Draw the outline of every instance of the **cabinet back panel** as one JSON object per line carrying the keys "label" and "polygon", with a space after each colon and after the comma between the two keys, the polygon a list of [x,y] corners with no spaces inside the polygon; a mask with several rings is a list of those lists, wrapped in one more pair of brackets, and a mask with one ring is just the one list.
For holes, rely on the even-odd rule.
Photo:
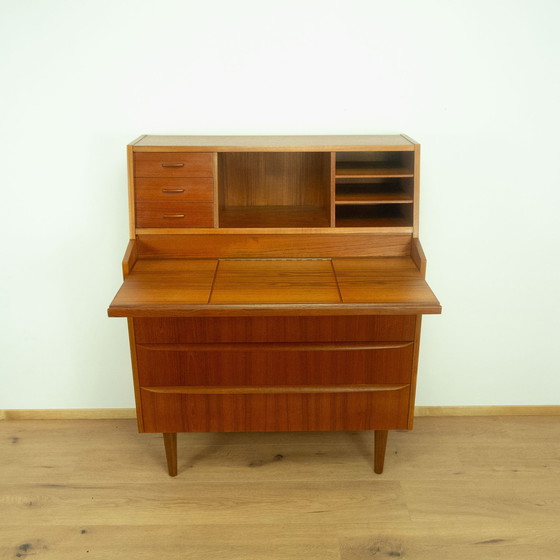
{"label": "cabinet back panel", "polygon": [[220,153],[218,157],[219,181],[222,207],[253,206],[328,206],[330,171],[330,153],[292,153],[272,152],[270,153]]}
{"label": "cabinet back panel", "polygon": [[348,234],[327,233],[307,234],[284,234],[280,233],[262,234],[215,234],[165,235],[138,235],[137,240],[138,256],[142,258],[239,258],[295,257],[300,258],[327,257],[356,257],[409,256],[412,237],[410,233],[394,234],[379,234],[368,232]]}

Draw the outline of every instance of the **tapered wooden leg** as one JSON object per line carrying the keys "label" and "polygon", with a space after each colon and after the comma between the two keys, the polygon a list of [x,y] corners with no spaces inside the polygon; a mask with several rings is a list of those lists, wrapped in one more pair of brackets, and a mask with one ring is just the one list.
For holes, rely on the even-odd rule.
{"label": "tapered wooden leg", "polygon": [[375,430],[375,438],[374,467],[374,471],[376,474],[380,474],[383,472],[386,449],[388,430]]}
{"label": "tapered wooden leg", "polygon": [[164,444],[167,462],[169,476],[173,477],[177,475],[177,433],[163,433]]}

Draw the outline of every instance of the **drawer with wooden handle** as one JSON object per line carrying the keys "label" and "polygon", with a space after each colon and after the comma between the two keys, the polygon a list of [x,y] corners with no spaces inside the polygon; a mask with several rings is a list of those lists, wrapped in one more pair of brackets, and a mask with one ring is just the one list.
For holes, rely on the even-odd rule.
{"label": "drawer with wooden handle", "polygon": [[215,154],[211,153],[158,153],[139,152],[134,154],[134,177],[213,177],[213,171]]}
{"label": "drawer with wooden handle", "polygon": [[158,228],[213,227],[214,223],[213,210],[213,203],[205,203],[173,202],[170,203],[159,202],[136,202],[136,221],[137,227],[144,228]]}
{"label": "drawer with wooden handle", "polygon": [[140,388],[141,410],[144,432],[225,432],[331,430],[369,430],[408,429],[410,386],[406,385],[371,386],[268,387],[262,388],[235,386],[219,389],[208,387],[144,387]]}
{"label": "drawer with wooden handle", "polygon": [[214,197],[214,182],[213,178],[199,177],[171,177],[167,178],[153,177],[143,177],[135,179],[135,199],[138,201],[163,201],[167,202],[178,201],[201,202],[212,202]]}
{"label": "drawer with wooden handle", "polygon": [[140,385],[159,386],[187,386],[208,385],[215,386],[240,385],[259,386],[322,385],[411,383],[414,343],[404,342],[295,343],[241,343],[173,345],[161,344],[136,344],[136,355]]}
{"label": "drawer with wooden handle", "polygon": [[369,340],[382,341],[413,341],[415,336],[416,315],[361,315],[363,316],[301,317],[157,317],[134,318],[135,339],[139,343],[188,343],[267,342],[336,342]]}

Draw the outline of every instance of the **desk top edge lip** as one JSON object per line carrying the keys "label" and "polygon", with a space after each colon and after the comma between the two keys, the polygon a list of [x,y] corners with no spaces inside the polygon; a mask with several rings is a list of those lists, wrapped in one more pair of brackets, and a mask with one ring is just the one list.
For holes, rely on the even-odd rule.
{"label": "desk top edge lip", "polygon": [[373,151],[414,151],[419,144],[406,135],[400,134],[388,134],[386,135],[254,135],[249,136],[245,135],[143,135],[129,144],[133,152],[153,151],[177,151],[246,152],[251,151],[258,152],[273,151],[290,152]]}
{"label": "desk top edge lip", "polygon": [[108,309],[107,313],[109,317],[187,317],[198,316],[202,317],[223,316],[265,316],[306,315],[310,316],[325,315],[333,316],[348,315],[410,315],[441,314],[442,310],[439,302],[424,303],[420,302],[398,304],[400,303],[345,303],[332,304],[319,303],[245,304],[217,304],[181,305],[175,304],[151,306],[123,305],[111,305]]}

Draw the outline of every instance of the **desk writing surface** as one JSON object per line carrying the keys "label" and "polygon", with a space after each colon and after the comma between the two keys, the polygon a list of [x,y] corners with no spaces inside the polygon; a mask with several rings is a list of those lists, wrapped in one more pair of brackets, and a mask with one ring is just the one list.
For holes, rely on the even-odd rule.
{"label": "desk writing surface", "polygon": [[249,314],[277,314],[428,313],[439,313],[441,309],[438,301],[409,257],[385,258],[259,259],[165,259],[139,260],[125,280],[109,309],[109,316],[147,317],[166,316]]}
{"label": "desk writing surface", "polygon": [[342,298],[345,303],[366,303],[371,302],[391,304],[397,302],[402,304],[413,303],[429,306],[437,302],[436,298],[426,282],[410,258],[390,258],[360,259],[347,258],[343,259],[333,259],[333,264]]}
{"label": "desk writing surface", "polygon": [[217,265],[216,259],[160,259],[156,260],[139,260],[127,277],[111,305],[110,309],[115,305],[130,309],[135,308],[162,306],[171,307],[184,304],[198,305],[207,304]]}
{"label": "desk writing surface", "polygon": [[234,259],[230,260],[220,260],[209,304],[261,304],[274,303],[279,304],[302,303],[340,303],[341,299],[330,259]]}

